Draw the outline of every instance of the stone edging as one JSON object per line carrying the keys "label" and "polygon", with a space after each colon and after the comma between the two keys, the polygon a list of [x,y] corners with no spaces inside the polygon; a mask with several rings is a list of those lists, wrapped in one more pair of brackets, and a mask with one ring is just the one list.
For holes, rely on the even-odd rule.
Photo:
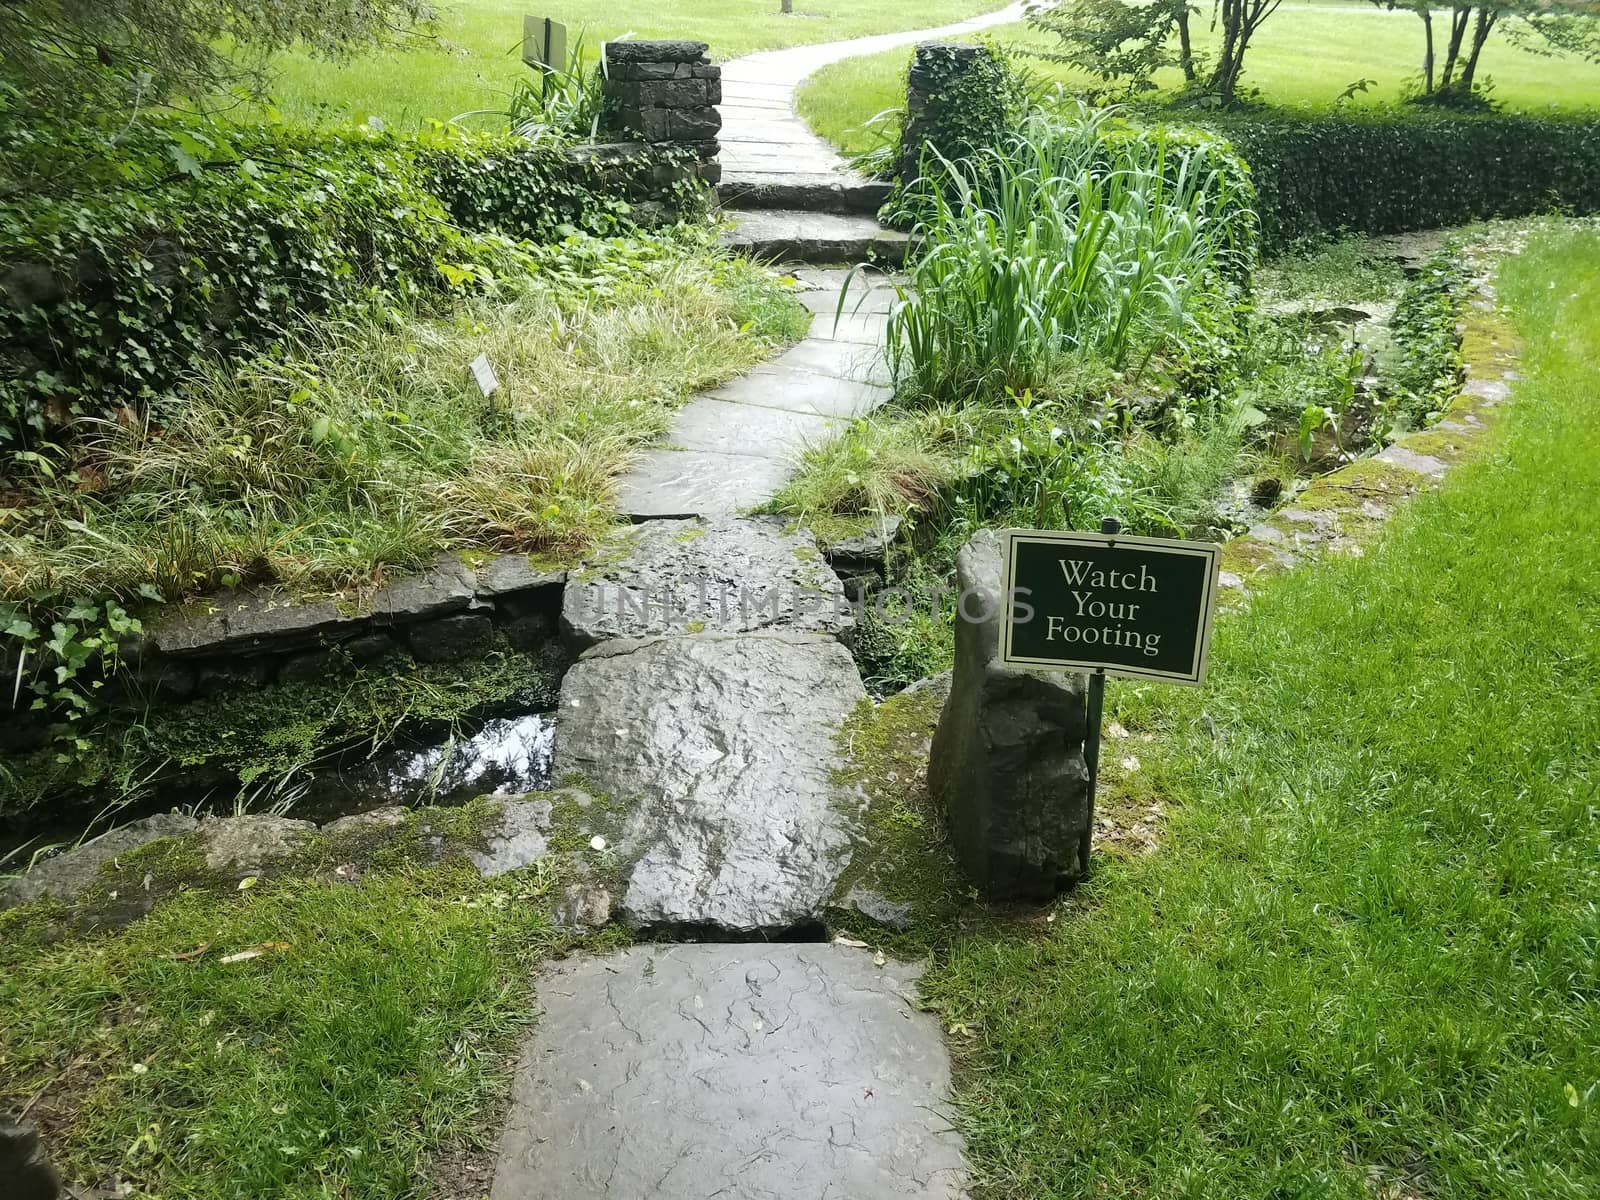
{"label": "stone edging", "polygon": [[1438,422],[1402,436],[1375,456],[1359,459],[1312,481],[1295,500],[1223,547],[1220,602],[1224,611],[1247,604],[1256,580],[1283,574],[1307,558],[1327,552],[1359,555],[1372,535],[1414,494],[1437,487],[1451,469],[1474,455],[1496,422],[1517,375],[1518,340],[1508,320],[1497,310],[1491,283],[1480,278],[1461,325],[1464,382]]}
{"label": "stone edging", "polygon": [[229,590],[160,610],[145,618],[145,634],[123,653],[136,662],[134,682],[137,689],[179,701],[225,688],[320,678],[333,651],[361,660],[377,657],[402,646],[421,661],[449,661],[483,651],[497,628],[516,646],[535,651],[552,640],[566,569],[535,566],[525,555],[507,554],[475,562],[470,556],[444,554],[422,573],[397,579],[354,607],[328,599],[302,598],[276,587]]}

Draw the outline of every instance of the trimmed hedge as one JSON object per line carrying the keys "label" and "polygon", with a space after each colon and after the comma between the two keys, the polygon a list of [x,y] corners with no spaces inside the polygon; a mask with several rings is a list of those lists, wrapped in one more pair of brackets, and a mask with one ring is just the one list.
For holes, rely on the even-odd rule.
{"label": "trimmed hedge", "polygon": [[1579,212],[1600,211],[1600,119],[1503,113],[1465,114],[1398,108],[1372,114],[1259,112],[1210,116],[1194,122],[1227,137],[1251,167],[1264,247],[1275,248],[1344,231],[1378,234],[1454,226],[1481,219],[1524,216],[1558,209]]}
{"label": "trimmed hedge", "polygon": [[[634,146],[587,152],[534,146],[510,136],[437,135],[418,140],[360,130],[336,133],[274,130],[215,133],[157,126],[111,156],[80,154],[94,174],[51,189],[18,188],[0,201],[0,463],[76,419],[159,405],[205,355],[266,341],[303,314],[333,310],[379,288],[400,295],[445,287],[441,264],[459,267],[506,258],[507,244],[474,236],[481,232],[539,241],[628,230],[640,205],[655,219],[682,208],[684,169],[672,154]],[[57,179],[52,166],[36,174],[46,185]]]}

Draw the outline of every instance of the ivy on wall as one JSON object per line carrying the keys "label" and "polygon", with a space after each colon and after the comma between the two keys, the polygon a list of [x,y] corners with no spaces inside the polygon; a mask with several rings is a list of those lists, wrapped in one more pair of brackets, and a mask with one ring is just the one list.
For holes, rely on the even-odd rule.
{"label": "ivy on wall", "polygon": [[364,130],[336,132],[162,128],[158,125],[112,147],[83,145],[73,157],[26,127],[0,134],[0,149],[19,151],[35,168],[22,186],[0,194],[0,464],[78,419],[159,407],[203,355],[263,341],[302,315],[330,311],[376,289],[399,295],[441,288],[475,264],[505,260],[509,238],[548,242],[575,232],[606,234],[630,229],[641,212],[670,217],[694,200],[679,151],[630,145],[605,154],[535,146],[509,135],[482,136],[442,130],[411,139]]}

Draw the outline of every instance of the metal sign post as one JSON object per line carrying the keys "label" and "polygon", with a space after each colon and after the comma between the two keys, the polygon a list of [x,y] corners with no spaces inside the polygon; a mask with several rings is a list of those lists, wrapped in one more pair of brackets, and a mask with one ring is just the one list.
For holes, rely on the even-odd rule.
{"label": "metal sign post", "polygon": [[1119,519],[1105,518],[1099,534],[1014,529],[1004,533],[1004,582],[1008,601],[999,660],[1009,667],[1069,669],[1088,673],[1084,757],[1088,774],[1087,821],[1079,846],[1080,871],[1087,872],[1092,844],[1106,678],[1111,675],[1200,686],[1204,681],[1220,566],[1220,546],[1208,543],[1123,536]]}

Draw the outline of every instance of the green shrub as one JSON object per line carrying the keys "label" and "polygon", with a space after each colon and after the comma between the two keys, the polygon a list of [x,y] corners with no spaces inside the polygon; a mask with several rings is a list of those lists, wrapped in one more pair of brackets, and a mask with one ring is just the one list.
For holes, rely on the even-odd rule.
{"label": "green shrub", "polygon": [[1305,114],[1263,112],[1205,117],[1204,126],[1226,136],[1251,168],[1264,247],[1277,248],[1343,231],[1383,234],[1460,225],[1480,219],[1522,216],[1555,209],[1590,212],[1600,208],[1600,119],[1504,113],[1464,114],[1406,108],[1367,114],[1344,112]]}
{"label": "green shrub", "polygon": [[400,296],[483,280],[496,268],[519,260],[509,241],[485,233],[549,242],[576,232],[603,234],[629,229],[635,201],[657,198],[680,202],[676,168],[660,154],[629,146],[603,156],[536,147],[512,137],[439,133],[423,139],[402,139],[360,128],[342,133],[144,126],[126,140],[67,137],[66,151],[23,122],[0,135],[0,148],[16,154],[15,186],[0,194],[0,278],[6,301],[0,320],[0,455],[29,449],[55,425],[164,404],[179,381],[216,353],[269,340],[305,314],[336,310],[377,289]]}

